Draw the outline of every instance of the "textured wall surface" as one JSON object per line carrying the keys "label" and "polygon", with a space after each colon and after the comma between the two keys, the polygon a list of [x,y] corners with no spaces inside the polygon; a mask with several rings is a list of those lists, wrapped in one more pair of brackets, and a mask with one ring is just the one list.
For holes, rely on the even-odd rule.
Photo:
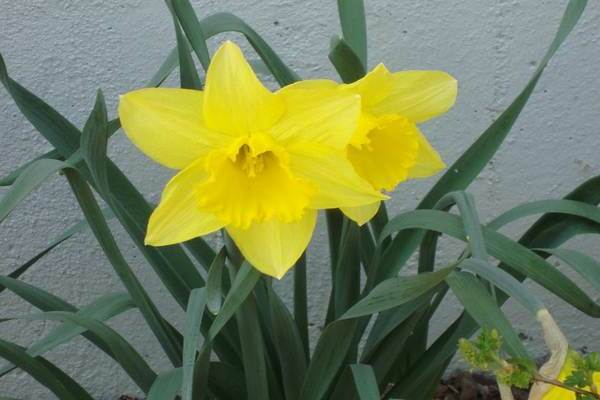
{"label": "textured wall surface", "polygon": [[[391,69],[443,69],[457,77],[460,87],[457,104],[450,113],[422,127],[448,163],[452,161],[497,117],[528,80],[554,33],[567,0],[505,0],[421,1],[367,0],[370,58],[371,66],[383,61]],[[119,94],[143,85],[175,44],[171,21],[162,0],[24,0],[18,1],[0,0],[0,49],[14,78],[50,103],[80,127],[91,108],[97,87],[103,89],[113,116]],[[600,172],[600,84],[598,76],[600,61],[600,4],[592,0],[580,23],[552,61],[511,135],[471,189],[475,195],[484,221],[521,202],[561,196],[580,182]],[[329,37],[339,31],[335,1],[309,0],[214,0],[193,2],[200,15],[224,10],[236,13],[259,31],[287,63],[303,77],[335,77],[334,71],[327,59]],[[81,216],[64,179],[58,176],[35,192],[0,227],[0,274],[13,270]],[[25,281],[38,285],[80,306],[104,293],[123,290],[93,237],[82,233],[53,251],[23,277]],[[123,393],[137,393],[136,387],[106,356],[80,337],[48,354],[49,359],[56,362],[100,399],[112,399]],[[0,175],[50,147],[25,120],[5,91],[0,88]],[[172,173],[153,164],[134,149],[121,134],[111,142],[110,154],[151,200],[157,201],[163,183]],[[320,330],[328,284],[326,239],[321,220],[309,253],[312,336]],[[600,322],[591,320],[535,286],[530,285],[551,307],[573,344],[600,351]],[[182,313],[123,232],[114,226],[125,254],[165,314],[180,326]],[[157,344],[136,312],[129,312],[110,322],[159,370],[169,367]],[[26,399],[52,399],[52,395],[21,371],[16,371],[0,380],[0,394]],[[54,323],[1,323],[0,337],[26,345],[48,333]],[[536,355],[545,353],[536,325],[518,305],[509,302],[505,308]],[[401,185],[390,204],[392,213],[414,206],[433,180]],[[0,296],[0,315],[24,314],[34,310],[6,292]],[[439,332],[460,311],[457,303],[449,299],[439,313],[433,335]],[[584,238],[571,245],[600,257],[598,239]],[[448,241],[440,256],[443,261],[456,254],[456,243]],[[506,231],[516,236],[526,224],[517,224]],[[282,293],[289,292],[289,279],[280,284]],[[213,48],[225,37],[221,36],[210,41]],[[175,76],[169,83],[178,84]]]}

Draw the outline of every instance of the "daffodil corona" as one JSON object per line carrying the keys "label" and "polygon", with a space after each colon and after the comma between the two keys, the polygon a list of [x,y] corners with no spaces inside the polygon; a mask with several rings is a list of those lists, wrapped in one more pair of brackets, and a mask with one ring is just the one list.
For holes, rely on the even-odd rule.
{"label": "daffodil corona", "polygon": [[[435,174],[446,166],[436,150],[432,147],[416,125],[445,112],[454,104],[457,92],[457,81],[446,73],[439,71],[404,71],[392,73],[381,63],[360,80],[350,84],[340,84],[327,80],[302,81],[291,85],[291,89],[329,89],[342,93],[359,95],[361,99],[361,113],[358,125],[346,150],[347,157],[352,163],[357,173],[371,184],[373,189],[391,191],[400,183],[408,179],[428,177]],[[373,217],[379,208],[380,201],[364,206],[341,207],[343,212],[349,217],[362,225]]]}
{"label": "daffodil corona", "polygon": [[122,96],[119,108],[120,119],[124,130],[133,143],[152,159],[165,166],[180,170],[170,181],[164,190],[160,203],[149,220],[146,244],[158,246],[178,243],[225,228],[246,259],[263,273],[280,278],[298,259],[309,243],[315,225],[317,209],[363,206],[386,198],[357,174],[345,155],[345,150],[360,122],[361,98],[356,94],[326,89],[282,89],[273,93],[262,85],[236,45],[228,41],[216,52],[208,70],[205,91],[161,88],[134,91]]}

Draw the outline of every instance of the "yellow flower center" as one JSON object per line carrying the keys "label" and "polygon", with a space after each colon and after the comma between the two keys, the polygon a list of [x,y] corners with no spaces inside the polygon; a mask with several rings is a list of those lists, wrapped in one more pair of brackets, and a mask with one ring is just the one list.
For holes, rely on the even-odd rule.
{"label": "yellow flower center", "polygon": [[397,115],[385,115],[376,117],[368,113],[363,113],[359,127],[347,148],[347,155],[359,175],[370,183],[377,190],[393,190],[395,186],[408,178],[409,170],[415,165],[419,151],[418,132],[414,124],[407,119]]}
{"label": "yellow flower center", "polygon": [[206,168],[209,174],[209,179],[197,187],[197,197],[202,208],[213,213],[226,224],[245,229],[255,222],[262,222],[274,219],[284,222],[292,222],[301,218],[314,191],[313,187],[303,180],[293,175],[289,168],[289,156],[285,149],[279,145],[267,134],[258,133],[237,139],[228,149],[214,151],[208,156]]}

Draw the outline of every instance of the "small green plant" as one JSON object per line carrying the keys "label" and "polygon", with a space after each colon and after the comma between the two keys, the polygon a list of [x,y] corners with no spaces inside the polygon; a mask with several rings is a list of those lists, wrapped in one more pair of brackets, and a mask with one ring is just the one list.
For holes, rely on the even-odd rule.
{"label": "small green plant", "polygon": [[600,381],[600,374],[596,376],[600,371],[600,354],[595,352],[584,355],[572,350],[568,352],[565,362],[558,377],[546,377],[539,373],[536,366],[530,359],[514,358],[505,359],[502,350],[502,338],[496,329],[490,329],[484,328],[478,337],[472,340],[462,338],[459,342],[459,350],[462,356],[472,369],[480,370],[494,375],[499,383],[511,387],[527,389],[535,382],[540,382],[548,384],[560,389],[550,389],[545,396],[552,397],[552,390],[566,390],[571,391],[577,400],[595,400],[600,399],[600,393],[598,385]]}

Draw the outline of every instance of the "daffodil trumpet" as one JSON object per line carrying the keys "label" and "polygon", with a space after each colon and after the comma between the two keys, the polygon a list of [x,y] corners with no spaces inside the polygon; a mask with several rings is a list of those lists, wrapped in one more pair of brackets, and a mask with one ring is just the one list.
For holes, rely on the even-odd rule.
{"label": "daffodil trumpet", "polygon": [[[329,89],[342,93],[361,96],[361,109],[358,125],[345,149],[347,157],[359,175],[370,183],[375,190],[391,192],[398,184],[409,179],[430,177],[445,168],[445,163],[416,125],[444,113],[454,105],[457,93],[457,81],[446,72],[419,70],[390,72],[382,63],[362,78],[352,84],[341,84],[328,80],[315,80],[301,81],[291,85],[289,89]],[[361,225],[370,220],[377,212],[380,205],[380,200],[367,205],[341,207],[344,214]]]}
{"label": "daffodil trumpet", "polygon": [[387,198],[360,176],[346,156],[345,151],[360,123],[361,113],[361,97],[357,94],[325,88],[298,89],[284,88],[272,93],[261,83],[237,46],[227,41],[216,52],[208,69],[204,91],[160,88],[138,90],[123,95],[120,100],[119,115],[125,133],[138,148],[157,163],[179,171],[166,185],[159,204],[150,217],[145,241],[147,245],[160,246],[178,243],[222,229],[226,230],[247,260],[257,269],[268,275],[280,278],[291,268],[309,244],[319,209],[362,207]]}

